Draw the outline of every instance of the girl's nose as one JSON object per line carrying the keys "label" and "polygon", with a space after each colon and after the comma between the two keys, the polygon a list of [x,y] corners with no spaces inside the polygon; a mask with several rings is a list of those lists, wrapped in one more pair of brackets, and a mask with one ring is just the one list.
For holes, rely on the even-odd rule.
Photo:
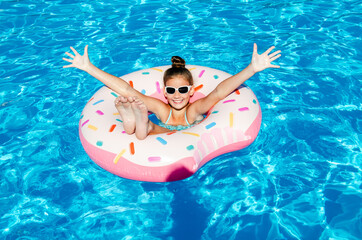
{"label": "girl's nose", "polygon": [[175,97],[177,98],[181,96],[181,95],[177,90],[174,94]]}

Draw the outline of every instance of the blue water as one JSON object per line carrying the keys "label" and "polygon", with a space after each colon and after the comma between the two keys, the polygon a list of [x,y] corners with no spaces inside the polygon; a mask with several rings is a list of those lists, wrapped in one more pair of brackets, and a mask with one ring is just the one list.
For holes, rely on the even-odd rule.
{"label": "blue water", "polygon": [[[248,1],[185,0],[61,1],[29,0],[17,1],[1,0],[0,6],[0,239],[7,239],[228,239],[362,239],[362,156],[361,152],[362,112],[361,80],[362,76],[362,2],[358,0],[327,1],[276,1],[272,0]],[[276,61],[282,68],[266,70],[246,81],[258,97],[263,113],[263,120],[257,140],[248,148],[216,158],[191,177],[182,181],[167,183],[150,183],[127,180],[108,173],[92,162],[82,148],[77,131],[81,110],[93,94],[102,84],[79,70],[62,68],[64,53],[71,45],[83,52],[83,47],[88,43],[91,61],[102,69],[118,76],[149,67],[169,64],[171,55],[181,55],[190,64],[209,66],[234,74],[243,69],[250,61],[253,41],[257,43],[260,52],[274,44],[284,55]]]}

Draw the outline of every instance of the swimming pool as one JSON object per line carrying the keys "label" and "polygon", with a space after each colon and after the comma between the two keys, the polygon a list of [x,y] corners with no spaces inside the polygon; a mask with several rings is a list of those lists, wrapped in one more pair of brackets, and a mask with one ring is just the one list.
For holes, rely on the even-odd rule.
{"label": "swimming pool", "polygon": [[[362,126],[361,65],[362,59],[361,38],[362,6],[361,1],[225,1],[162,1],[158,0],[116,1],[6,1],[0,1],[0,87],[0,234],[3,239],[361,239],[362,173],[361,136]],[[185,180],[171,183],[147,183],[122,179],[101,169],[91,161],[83,150],[77,132],[81,110],[92,95],[102,85],[94,79],[79,71],[62,69],[63,63],[61,59],[70,46],[81,48],[88,43],[91,59],[95,65],[112,74],[121,75],[145,68],[168,64],[171,55],[181,55],[190,64],[209,66],[234,74],[249,64],[253,42],[257,42],[261,51],[274,44],[284,54],[277,62],[283,67],[278,70],[268,70],[255,76],[247,82],[257,96],[263,111],[263,120],[259,136],[251,146],[240,151],[223,155],[211,161],[193,176]]]}

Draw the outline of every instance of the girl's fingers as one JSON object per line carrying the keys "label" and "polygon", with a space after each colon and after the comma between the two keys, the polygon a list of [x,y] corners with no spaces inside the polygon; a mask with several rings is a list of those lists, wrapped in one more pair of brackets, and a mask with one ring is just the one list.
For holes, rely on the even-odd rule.
{"label": "girl's fingers", "polygon": [[69,48],[73,51],[73,52],[75,55],[79,55],[79,53],[72,47]]}
{"label": "girl's fingers", "polygon": [[87,57],[88,53],[88,45],[86,45],[84,49],[84,55],[86,55]]}
{"label": "girl's fingers", "polygon": [[74,66],[72,64],[70,65],[63,66],[63,68],[69,68]]}
{"label": "girl's fingers", "polygon": [[280,51],[282,50],[277,50],[279,51],[274,52],[268,56],[271,58],[276,55],[282,52]]}
{"label": "girl's fingers", "polygon": [[254,43],[253,50],[253,55],[257,54],[257,45],[258,44]]}
{"label": "girl's fingers", "polygon": [[271,62],[279,58],[280,56],[281,58],[281,54],[278,54],[278,55],[271,58],[270,59]]}
{"label": "girl's fingers", "polygon": [[280,68],[280,66],[278,65],[270,65],[271,68]]}
{"label": "girl's fingers", "polygon": [[65,52],[65,54],[72,58],[76,57],[75,56],[67,52]]}
{"label": "girl's fingers", "polygon": [[265,53],[268,55],[275,47],[276,46],[273,46],[269,48]]}
{"label": "girl's fingers", "polygon": [[73,60],[65,58],[63,58],[63,60],[71,63],[73,62]]}

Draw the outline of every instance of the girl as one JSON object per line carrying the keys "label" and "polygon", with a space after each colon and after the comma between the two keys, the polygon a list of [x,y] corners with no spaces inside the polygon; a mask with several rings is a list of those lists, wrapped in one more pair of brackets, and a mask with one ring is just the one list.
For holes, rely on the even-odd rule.
{"label": "girl", "polygon": [[[271,53],[275,46],[271,47],[260,56],[257,52],[257,45],[254,43],[253,53],[251,63],[243,70],[237,74],[223,81],[207,96],[192,103],[189,102],[190,98],[195,93],[192,76],[189,70],[185,68],[185,61],[181,58],[176,56],[172,57],[172,67],[167,70],[164,74],[164,95],[169,103],[167,104],[155,98],[144,95],[130,86],[127,82],[120,78],[107,73],[94,66],[90,61],[88,55],[88,44],[84,50],[84,55],[80,55],[72,46],[71,48],[74,54],[65,52],[71,59],[64,58],[62,59],[72,64],[62,67],[64,68],[74,67],[86,72],[102,82],[107,86],[120,95],[115,101],[115,105],[123,121],[123,125],[127,134],[135,134],[137,138],[141,140],[146,138],[148,134],[154,134],[186,129],[200,122],[203,118],[203,114],[207,113],[213,105],[227,96],[248,79],[256,73],[268,68],[279,68],[280,66],[270,64],[275,60],[280,57],[281,50]],[[161,122],[160,125],[155,124],[148,119],[148,111],[153,112]]]}

